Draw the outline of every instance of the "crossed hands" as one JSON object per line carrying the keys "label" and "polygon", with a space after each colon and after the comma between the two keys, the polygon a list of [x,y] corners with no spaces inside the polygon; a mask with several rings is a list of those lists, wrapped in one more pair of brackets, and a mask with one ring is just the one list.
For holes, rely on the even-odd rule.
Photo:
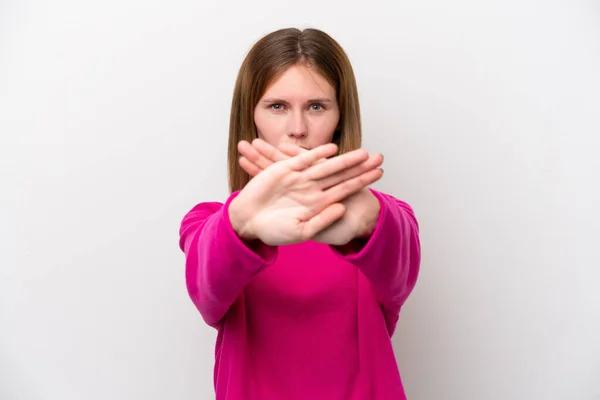
{"label": "crossed hands", "polygon": [[336,156],[337,145],[330,143],[308,150],[287,143],[277,148],[260,139],[256,139],[251,143],[242,140],[237,146],[241,156],[238,163],[253,178],[230,203],[229,216],[234,229],[243,240],[259,240],[268,245],[285,245],[311,240],[338,246],[346,245],[354,239],[367,237],[373,230],[379,214],[379,202],[367,187],[381,178],[384,171],[379,168],[384,158],[379,154],[370,155],[366,150],[360,149]]}

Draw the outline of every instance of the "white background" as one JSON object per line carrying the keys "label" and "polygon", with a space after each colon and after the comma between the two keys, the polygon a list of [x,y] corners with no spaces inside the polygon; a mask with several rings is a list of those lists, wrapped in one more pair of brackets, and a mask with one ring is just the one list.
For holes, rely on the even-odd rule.
{"label": "white background", "polygon": [[472,1],[366,2],[354,6],[345,1],[310,2],[104,1],[0,1],[0,268],[0,400],[117,400],[212,399],[214,330],[205,326],[188,298],[184,280],[184,259],[178,248],[179,220],[196,203],[227,198],[226,152],[229,109],[236,73],[247,50],[262,35],[279,27],[318,27],[332,34],[348,52],[357,74],[363,114],[365,148],[385,154],[385,177],[374,186],[411,203],[421,223],[423,262],[418,286],[403,310],[394,343],[409,400],[600,400],[600,257],[598,253],[600,234],[600,3],[592,1]]}

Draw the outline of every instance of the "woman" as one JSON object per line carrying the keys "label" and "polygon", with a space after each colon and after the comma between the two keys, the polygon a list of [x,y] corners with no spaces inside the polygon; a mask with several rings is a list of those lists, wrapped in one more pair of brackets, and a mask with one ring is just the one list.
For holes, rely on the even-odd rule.
{"label": "woman", "polygon": [[367,187],[382,177],[382,156],[361,150],[360,109],[353,70],[344,51],[332,38],[320,30],[281,29],[265,36],[252,47],[240,69],[232,101],[229,138],[229,179],[231,195],[224,203],[207,202],[196,205],[183,219],[180,231],[180,246],[186,257],[186,279],[189,295],[206,323],[218,330],[214,379],[216,399],[258,399],[262,400],[323,399],[332,400],[405,399],[404,391],[391,342],[401,307],[416,284],[420,261],[419,227],[409,204]]}

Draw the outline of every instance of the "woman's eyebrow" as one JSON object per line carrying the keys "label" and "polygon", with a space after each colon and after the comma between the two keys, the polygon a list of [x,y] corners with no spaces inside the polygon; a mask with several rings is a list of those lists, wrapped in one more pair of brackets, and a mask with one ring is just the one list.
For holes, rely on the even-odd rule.
{"label": "woman's eyebrow", "polygon": [[[332,100],[328,98],[323,97],[321,98],[317,98],[310,99],[306,102],[308,103],[330,103],[333,101]],[[262,102],[267,103],[284,103],[286,104],[290,102],[280,98],[266,98],[262,100]]]}

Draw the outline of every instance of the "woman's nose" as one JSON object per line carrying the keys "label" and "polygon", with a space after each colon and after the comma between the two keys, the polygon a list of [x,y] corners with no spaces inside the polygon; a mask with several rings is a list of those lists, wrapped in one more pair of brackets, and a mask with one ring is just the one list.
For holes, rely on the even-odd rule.
{"label": "woman's nose", "polygon": [[303,131],[296,131],[290,132],[289,131],[288,136],[295,139],[298,139],[306,137],[307,135],[306,131],[305,130]]}
{"label": "woman's nose", "polygon": [[292,115],[290,115],[290,124],[288,130],[288,136],[295,139],[307,137],[307,125],[305,120],[305,116],[301,113],[295,113]]}

